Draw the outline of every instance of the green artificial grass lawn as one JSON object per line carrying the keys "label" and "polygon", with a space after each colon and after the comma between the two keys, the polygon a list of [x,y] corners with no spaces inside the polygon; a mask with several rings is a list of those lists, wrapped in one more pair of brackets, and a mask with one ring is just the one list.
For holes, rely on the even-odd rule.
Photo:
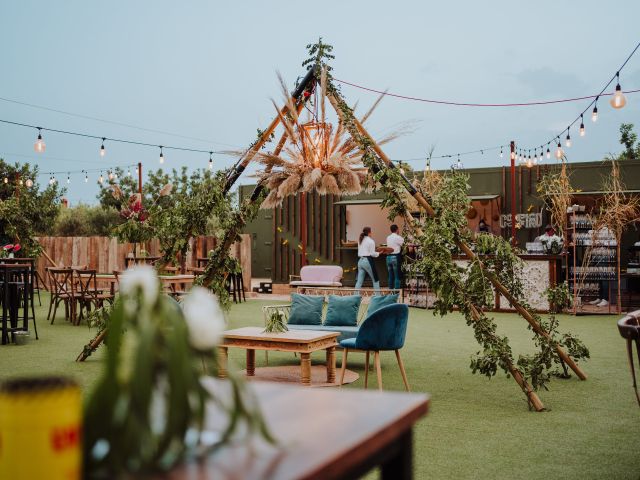
{"label": "green artificial grass lawn", "polygon": [[[538,392],[549,412],[537,413],[528,410],[525,398],[513,380],[501,374],[491,379],[471,374],[469,367],[470,356],[479,349],[471,330],[457,312],[442,318],[433,316],[431,311],[411,309],[407,341],[402,353],[412,391],[431,393],[431,412],[414,428],[414,452],[415,478],[450,479],[474,478],[583,479],[623,478],[638,479],[640,474],[640,456],[637,439],[640,431],[640,411],[633,394],[624,341],[618,334],[615,316],[561,317],[561,330],[568,330],[579,336],[590,349],[592,359],[581,364],[589,377],[587,381],[580,381],[574,376],[567,380],[553,379],[549,391]],[[16,376],[54,373],[73,376],[87,391],[100,373],[104,352],[102,347],[83,364],[74,361],[83,346],[96,333],[85,326],[70,326],[60,311],[53,326],[46,322],[48,295],[43,293],[43,307],[37,309],[40,340],[32,340],[25,346],[0,346],[0,379]],[[525,321],[513,314],[496,314],[500,331],[509,337],[515,354],[532,352],[531,334],[526,328]],[[269,302],[253,301],[233,306],[229,315],[230,327],[262,325],[261,306]],[[393,352],[382,352],[383,385],[386,390],[404,390]],[[346,388],[363,388],[363,354],[350,354],[349,368],[361,374],[361,378]],[[292,355],[275,352],[269,355],[270,365],[298,363]],[[237,368],[244,367],[244,350],[230,349],[230,358]],[[257,367],[264,364],[264,354],[257,353]],[[318,354],[313,358],[321,363],[325,356]],[[374,374],[369,387],[376,387]]]}

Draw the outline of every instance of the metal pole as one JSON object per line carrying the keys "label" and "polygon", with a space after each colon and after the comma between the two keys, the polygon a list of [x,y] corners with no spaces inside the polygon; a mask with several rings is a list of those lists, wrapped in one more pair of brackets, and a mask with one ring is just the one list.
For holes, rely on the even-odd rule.
{"label": "metal pole", "polygon": [[511,221],[512,245],[516,246],[517,243],[516,238],[516,181],[515,158],[515,142],[511,140],[510,145],[510,157],[511,165],[510,163],[511,183]]}
{"label": "metal pole", "polygon": [[142,194],[142,164],[140,161],[138,164],[138,193],[141,194]]}

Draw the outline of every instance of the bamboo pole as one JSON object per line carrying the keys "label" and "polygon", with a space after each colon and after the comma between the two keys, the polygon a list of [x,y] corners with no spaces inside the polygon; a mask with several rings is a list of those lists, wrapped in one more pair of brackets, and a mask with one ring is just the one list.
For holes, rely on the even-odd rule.
{"label": "bamboo pole", "polygon": [[[517,311],[530,325],[536,334],[540,335],[547,339],[551,339],[549,335],[540,325],[531,314],[523,307],[519,303],[500,281],[490,272],[486,272],[489,279],[494,286],[509,302]],[[373,149],[389,168],[396,168],[373,138],[369,134],[359,121],[354,116],[354,123],[360,134],[365,136],[371,141],[371,145]],[[582,380],[586,380],[587,376],[571,357],[557,344],[555,348],[557,354],[576,374]],[[423,209],[431,216],[435,216],[435,212],[431,206],[420,192],[417,191],[407,180],[405,186]],[[465,254],[471,262],[478,261],[482,269],[483,265],[466,243],[456,238],[456,244]],[[342,114],[336,99],[333,94],[328,94],[329,99],[337,113],[342,119]]]}

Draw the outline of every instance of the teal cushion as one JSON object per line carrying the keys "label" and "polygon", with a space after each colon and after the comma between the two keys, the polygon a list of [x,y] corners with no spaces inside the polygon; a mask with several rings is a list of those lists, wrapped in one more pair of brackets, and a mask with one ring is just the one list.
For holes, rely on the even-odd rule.
{"label": "teal cushion", "polygon": [[361,296],[359,295],[340,296],[334,295],[329,295],[327,314],[324,323],[325,326],[357,326],[358,313],[361,301]]}
{"label": "teal cushion", "polygon": [[367,312],[367,316],[369,316],[379,309],[384,307],[390,305],[397,303],[398,298],[398,294],[391,294],[387,295],[375,295],[371,298]]}
{"label": "teal cushion", "polygon": [[295,325],[322,325],[322,313],[324,298],[324,296],[317,296],[297,294],[291,294],[292,302],[288,323]]}

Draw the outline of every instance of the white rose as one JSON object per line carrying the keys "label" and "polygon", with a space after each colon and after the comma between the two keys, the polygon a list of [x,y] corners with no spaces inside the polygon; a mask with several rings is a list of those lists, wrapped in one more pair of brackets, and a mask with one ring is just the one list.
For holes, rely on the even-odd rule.
{"label": "white rose", "polygon": [[120,292],[126,295],[132,295],[138,289],[142,289],[143,302],[148,305],[154,305],[157,299],[159,292],[159,283],[155,269],[148,265],[139,265],[126,270],[122,275],[119,284]]}
{"label": "white rose", "polygon": [[226,325],[223,312],[219,305],[217,298],[206,289],[201,287],[193,287],[182,303],[183,310],[189,331],[190,343],[196,349],[202,351],[210,350],[218,344],[222,333],[225,329]]}

